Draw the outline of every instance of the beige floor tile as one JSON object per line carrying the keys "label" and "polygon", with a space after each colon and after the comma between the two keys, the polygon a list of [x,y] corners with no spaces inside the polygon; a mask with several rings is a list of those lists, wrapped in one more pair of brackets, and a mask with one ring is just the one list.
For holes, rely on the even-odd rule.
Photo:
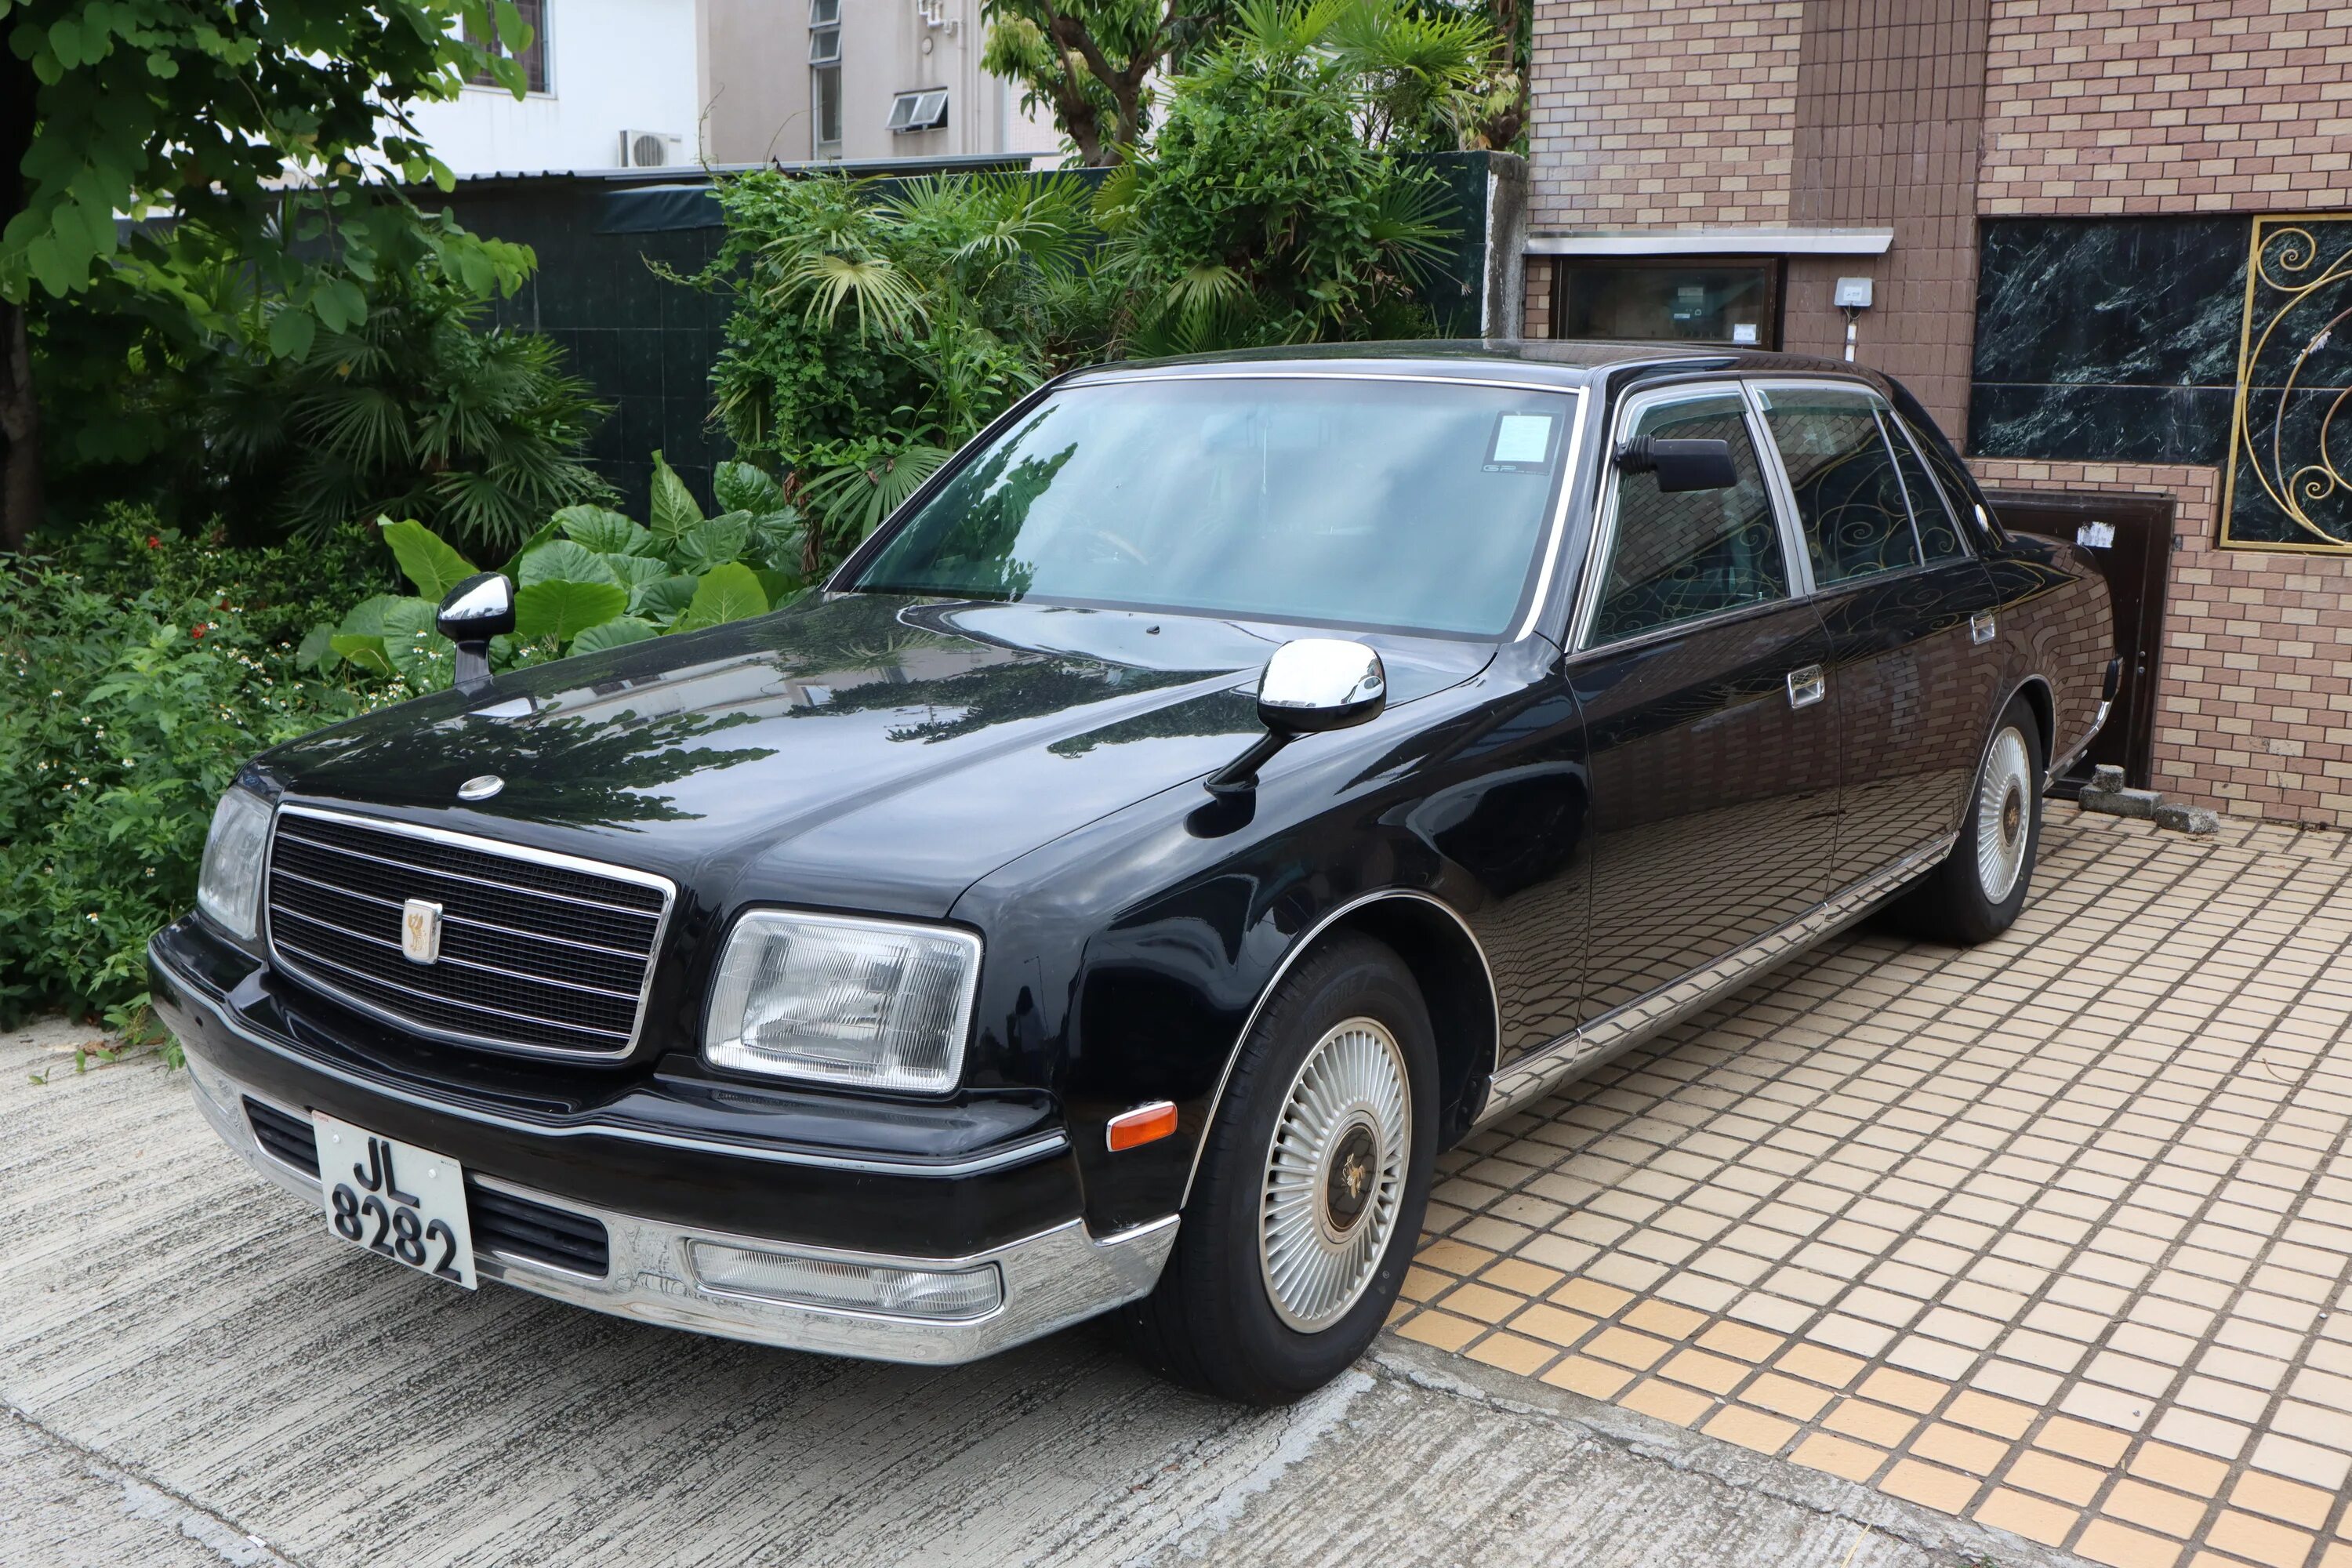
{"label": "beige floor tile", "polygon": [[1595,1318],[1604,1319],[1612,1316],[1633,1300],[1633,1292],[1588,1278],[1577,1278],[1569,1280],[1553,1290],[1549,1299],[1559,1305]]}
{"label": "beige floor tile", "polygon": [[2310,1534],[2253,1515],[2226,1510],[2208,1527],[2205,1543],[2269,1568],[2304,1568],[2313,1552],[2315,1542]]}
{"label": "beige floor tile", "polygon": [[2329,1491],[2252,1471],[2242,1476],[2228,1497],[2232,1507],[2317,1531],[2326,1524],[2335,1500]]}
{"label": "beige floor tile", "polygon": [[1405,1321],[1398,1331],[1405,1338],[1447,1351],[1458,1351],[1483,1331],[1483,1324],[1427,1309]]}
{"label": "beige floor tile", "polygon": [[2000,1399],[1971,1389],[1963,1391],[1956,1396],[1943,1414],[1946,1419],[1969,1427],[2010,1439],[2021,1438],[2035,1418],[2035,1408],[2017,1402]]}
{"label": "beige floor tile", "polygon": [[1615,1399],[1618,1405],[1675,1425],[1687,1426],[1699,1419],[1713,1405],[1713,1399],[1691,1390],[1649,1377]]}
{"label": "beige floor tile", "polygon": [[1917,1418],[1903,1412],[1859,1399],[1848,1398],[1841,1400],[1819,1423],[1826,1428],[1891,1449],[1900,1445],[1919,1424]]}
{"label": "beige floor tile", "polygon": [[1801,1429],[1796,1423],[1734,1405],[1718,1411],[1701,1429],[1708,1435],[1764,1454],[1777,1454]]}
{"label": "beige floor tile", "polygon": [[2180,1542],[2166,1539],[2104,1519],[2095,1519],[2086,1526],[2072,1550],[2078,1555],[2111,1568],[2174,1568],[2185,1550]]}
{"label": "beige floor tile", "polygon": [[1545,1373],[1541,1381],[1600,1400],[1609,1400],[1633,1380],[1634,1374],[1631,1372],[1580,1355],[1570,1355]]}
{"label": "beige floor tile", "polygon": [[1758,1375],[1739,1394],[1742,1402],[1801,1420],[1811,1420],[1833,1396],[1826,1390],[1772,1372]]}
{"label": "beige floor tile", "polygon": [[1885,1451],[1840,1437],[1817,1433],[1804,1438],[1789,1457],[1798,1463],[1858,1482],[1869,1480],[1887,1457]]}
{"label": "beige floor tile", "polygon": [[1948,1514],[1959,1515],[1981,1486],[1978,1479],[1906,1458],[1896,1463],[1878,1484],[1881,1490]]}
{"label": "beige floor tile", "polygon": [[1523,1375],[1535,1375],[1560,1353],[1557,1347],[1499,1331],[1476,1342],[1467,1352],[1472,1359]]}
{"label": "beige floor tile", "polygon": [[2107,1480],[2108,1471],[2030,1448],[2020,1451],[2002,1478],[2006,1484],[2080,1507],[2089,1504]]}
{"label": "beige floor tile", "polygon": [[2126,1467],[2130,1473],[2182,1491],[2206,1498],[2217,1497],[2230,1468],[2209,1457],[2159,1443],[2145,1443],[2133,1453]]}
{"label": "beige floor tile", "polygon": [[2007,1488],[1995,1489],[1970,1514],[1976,1521],[2003,1529],[2046,1545],[2056,1546],[2063,1542],[2081,1517],[2077,1510]]}
{"label": "beige floor tile", "polygon": [[2206,1501],[2126,1478],[2116,1481],[2101,1505],[2101,1511],[2123,1521],[2184,1540],[2192,1539],[2201,1527],[2210,1506]]}

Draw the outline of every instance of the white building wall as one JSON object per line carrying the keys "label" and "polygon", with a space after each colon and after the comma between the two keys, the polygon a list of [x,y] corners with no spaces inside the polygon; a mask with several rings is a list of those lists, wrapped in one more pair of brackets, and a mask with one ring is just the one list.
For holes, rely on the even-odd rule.
{"label": "white building wall", "polygon": [[545,0],[549,89],[519,101],[502,87],[469,85],[454,102],[416,104],[412,110],[419,129],[439,157],[457,174],[614,168],[621,163],[619,134],[624,129],[673,133],[683,137],[683,160],[689,165],[698,162],[698,84],[701,23],[698,0]]}

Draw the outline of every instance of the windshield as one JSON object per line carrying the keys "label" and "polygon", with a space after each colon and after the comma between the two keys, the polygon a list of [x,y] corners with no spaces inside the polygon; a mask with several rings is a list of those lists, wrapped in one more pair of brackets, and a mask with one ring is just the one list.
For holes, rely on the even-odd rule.
{"label": "windshield", "polygon": [[1543,545],[1577,409],[1576,393],[1400,380],[1296,376],[1174,378],[1076,386],[1051,397],[966,460],[948,483],[898,530],[855,581],[856,590],[1177,611],[1370,628],[1498,636],[1510,626]]}

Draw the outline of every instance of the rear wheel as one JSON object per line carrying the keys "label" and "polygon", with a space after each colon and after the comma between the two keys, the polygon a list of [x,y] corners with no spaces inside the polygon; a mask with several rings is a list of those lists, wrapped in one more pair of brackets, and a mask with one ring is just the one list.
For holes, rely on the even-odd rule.
{"label": "rear wheel", "polygon": [[2038,848],[2043,760],[2038,721],[2022,698],[2012,700],[1996,723],[1980,763],[1976,784],[1958,837],[1948,858],[1897,902],[1891,912],[1897,925],[1913,935],[1958,945],[1974,945],[2008,931],[2026,900]]}
{"label": "rear wheel", "polygon": [[1155,1291],[1121,1315],[1137,1356],[1174,1381],[1255,1405],[1288,1403],[1329,1381],[1363,1352],[1392,1306],[1423,1222],[1434,1151],[1435,1055],[1426,1007],[1408,971],[1385,944],[1352,934],[1326,941],[1283,978],[1244,1045],[1205,1146],[1170,1261]]}

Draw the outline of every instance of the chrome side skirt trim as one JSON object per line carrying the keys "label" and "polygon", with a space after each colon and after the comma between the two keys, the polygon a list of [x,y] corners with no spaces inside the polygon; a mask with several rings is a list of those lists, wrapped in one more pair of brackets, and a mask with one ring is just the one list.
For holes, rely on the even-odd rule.
{"label": "chrome side skirt trim", "polygon": [[1483,1126],[1544,1096],[1564,1081],[1607,1060],[1739,988],[1865,914],[1874,904],[1944,859],[1957,842],[1957,834],[1947,834],[1892,865],[1850,886],[1810,911],[1712,963],[1612,1011],[1538,1048],[1496,1075],[1475,1125]]}
{"label": "chrome side skirt trim", "polygon": [[[1173,1214],[1110,1236],[1095,1237],[1079,1218],[968,1257],[939,1258],[838,1249],[671,1225],[584,1204],[477,1173],[475,1179],[498,1189],[601,1221],[606,1229],[611,1260],[607,1275],[597,1277],[486,1249],[477,1254],[477,1270],[484,1279],[605,1313],[692,1331],[811,1352],[922,1364],[952,1364],[979,1359],[1138,1299],[1156,1286],[1176,1236],[1180,1219]],[[688,1245],[697,1239],[841,1263],[900,1268],[952,1269],[993,1267],[1003,1282],[1003,1303],[984,1316],[963,1320],[931,1320],[809,1305],[708,1289],[695,1277]],[[197,1106],[211,1127],[251,1169],[309,1205],[317,1224],[321,1194],[316,1179],[270,1155],[253,1134],[240,1101],[248,1095],[302,1121],[306,1112],[256,1094],[192,1048],[185,1057]]]}
{"label": "chrome side skirt trim", "polygon": [[[226,1029],[247,1043],[310,1071],[362,1090],[441,1115],[539,1138],[601,1138],[770,1163],[904,1176],[941,1178],[971,1175],[1023,1164],[1061,1152],[1069,1146],[1066,1132],[1056,1130],[976,1156],[937,1162],[877,1155],[843,1155],[667,1133],[603,1121],[551,1124],[514,1118],[425,1095],[324,1061],[257,1031],[163,958],[150,942],[149,961],[178,979],[185,995]],[[186,1046],[189,1032],[173,1026],[173,1031]],[[170,1026],[169,1005],[159,1005]]]}
{"label": "chrome side skirt trim", "polygon": [[2109,718],[2113,704],[2111,700],[2102,700],[2095,712],[2093,722],[2079,742],[2061,759],[2053,762],[2046,770],[2043,788],[2045,795],[2059,777],[2071,768],[2094,742]]}
{"label": "chrome side skirt trim", "polygon": [[1274,992],[1291,966],[1308,951],[1322,933],[1345,915],[1380,901],[1400,899],[1418,900],[1442,910],[1459,926],[1479,957],[1489,990],[1490,1006],[1496,1021],[1495,1040],[1489,1046],[1487,1059],[1491,1065],[1499,1062],[1501,1036],[1499,994],[1495,984],[1492,967],[1475,931],[1455,910],[1433,895],[1416,890],[1391,889],[1360,896],[1328,911],[1290,944],[1259,993],[1230,1050],[1208,1104],[1209,1110],[1192,1159],[1179,1208],[1188,1202],[1209,1138],[1239,1055]]}

